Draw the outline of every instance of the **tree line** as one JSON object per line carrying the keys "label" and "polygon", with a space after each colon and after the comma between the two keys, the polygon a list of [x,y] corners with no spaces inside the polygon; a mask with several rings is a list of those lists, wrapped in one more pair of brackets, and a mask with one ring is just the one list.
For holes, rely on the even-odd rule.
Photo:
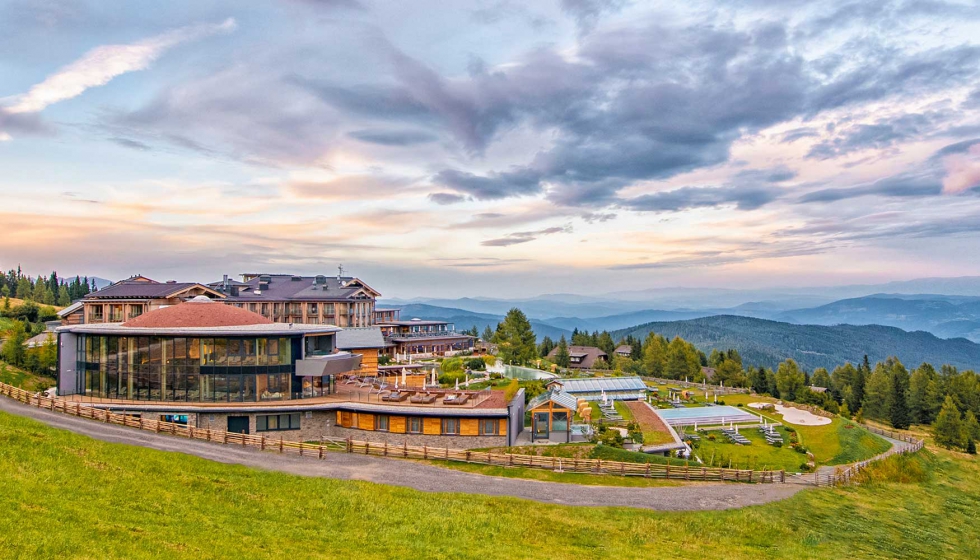
{"label": "tree line", "polygon": [[[848,362],[829,371],[823,367],[808,373],[790,358],[775,368],[746,366],[736,349],[713,350],[708,355],[680,337],[669,339],[652,332],[642,341],[629,336],[614,342],[608,332],[572,332],[571,345],[563,336],[556,342],[546,336],[539,345],[526,314],[515,308],[510,311],[494,332],[487,328],[483,336],[498,346],[498,357],[508,364],[548,366],[549,362],[563,368],[569,367],[568,346],[595,346],[612,357],[596,369],[608,369],[624,373],[702,382],[709,376],[711,383],[734,387],[747,387],[759,394],[767,394],[784,400],[818,406],[832,413],[863,420],[868,419],[887,423],[897,429],[906,429],[913,424],[932,426],[937,444],[974,452],[980,437],[980,375],[971,370],[961,370],[946,364],[938,369],[926,362],[910,372],[895,356],[871,366],[867,356],[857,365]],[[615,355],[616,347],[630,346],[629,356]]]}
{"label": "tree line", "polygon": [[39,274],[36,279],[24,274],[19,266],[15,269],[11,269],[5,274],[0,274],[0,296],[7,298],[14,298],[33,301],[39,304],[65,306],[76,300],[81,298],[97,289],[94,278],[90,281],[88,277],[77,276],[73,279],[68,280],[60,278],[54,270],[47,278]]}

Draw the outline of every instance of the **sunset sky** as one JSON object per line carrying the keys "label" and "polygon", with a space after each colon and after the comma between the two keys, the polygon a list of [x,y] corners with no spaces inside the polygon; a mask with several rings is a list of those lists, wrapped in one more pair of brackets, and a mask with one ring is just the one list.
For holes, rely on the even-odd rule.
{"label": "sunset sky", "polygon": [[589,294],[670,286],[745,287],[865,283],[933,276],[980,275],[980,11],[975,2],[877,2],[733,1],[668,3],[574,0],[551,2],[377,2],[368,0],[180,2],[0,1],[0,267],[120,279],[138,272],[157,279],[211,281],[245,272],[335,273],[338,263],[388,296],[515,296],[557,292]]}

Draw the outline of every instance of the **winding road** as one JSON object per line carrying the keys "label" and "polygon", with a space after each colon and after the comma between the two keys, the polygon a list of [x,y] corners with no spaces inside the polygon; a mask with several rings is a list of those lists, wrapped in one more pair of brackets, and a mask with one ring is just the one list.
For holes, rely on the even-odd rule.
{"label": "winding road", "polygon": [[617,506],[669,511],[721,510],[763,504],[787,498],[807,487],[796,484],[764,484],[702,483],[671,487],[643,487],[589,486],[489,476],[458,471],[412,461],[332,452],[323,461],[176,437],[103,423],[36,408],[5,398],[0,398],[0,411],[32,418],[56,428],[67,430],[102,441],[133,445],[169,452],[183,453],[214,461],[305,476],[313,476],[344,480],[359,480],[411,488],[425,492],[455,492],[480,495],[516,497],[545,503],[580,506]]}

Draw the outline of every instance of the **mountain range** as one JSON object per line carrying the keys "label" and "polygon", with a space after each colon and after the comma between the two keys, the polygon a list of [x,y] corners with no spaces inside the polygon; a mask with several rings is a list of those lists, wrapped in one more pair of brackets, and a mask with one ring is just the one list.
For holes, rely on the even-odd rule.
{"label": "mountain range", "polygon": [[[616,339],[624,335],[644,336],[651,330],[668,337],[681,336],[707,352],[714,348],[737,348],[748,363],[772,366],[791,356],[807,368],[835,366],[846,361],[858,361],[866,354],[874,361],[893,355],[914,366],[922,361],[971,368],[980,367],[980,284],[980,276],[948,279],[925,279],[874,286],[859,286],[813,289],[748,290],[676,289],[623,292],[594,296],[551,294],[516,300],[477,298],[419,300],[385,300],[378,305],[402,307],[402,317],[445,320],[455,323],[458,329],[495,327],[509,308],[518,307],[527,314],[538,338],[570,336],[572,330],[610,331]],[[885,287],[894,291],[865,293],[841,299],[827,300],[828,293],[846,294]],[[711,302],[729,304],[713,306]]]}

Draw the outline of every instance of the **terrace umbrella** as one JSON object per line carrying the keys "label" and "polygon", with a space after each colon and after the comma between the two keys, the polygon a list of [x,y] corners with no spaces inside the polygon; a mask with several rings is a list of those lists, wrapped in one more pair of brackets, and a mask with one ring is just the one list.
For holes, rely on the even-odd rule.
{"label": "terrace umbrella", "polygon": [[455,383],[455,389],[457,390],[459,389],[459,385],[458,378],[456,378]]}
{"label": "terrace umbrella", "polygon": [[402,369],[401,382],[404,387],[406,384],[406,369],[404,368]]}

